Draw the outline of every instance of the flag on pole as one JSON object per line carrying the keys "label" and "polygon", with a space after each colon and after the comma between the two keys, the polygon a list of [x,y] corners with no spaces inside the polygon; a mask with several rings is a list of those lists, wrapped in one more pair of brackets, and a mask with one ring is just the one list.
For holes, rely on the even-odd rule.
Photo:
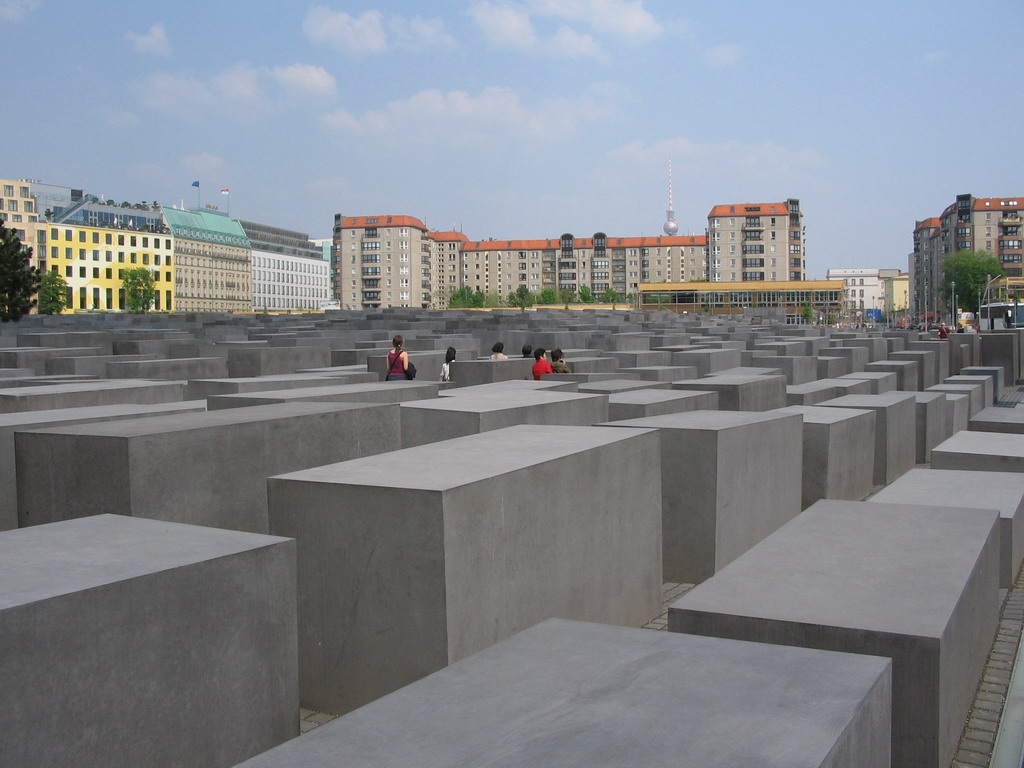
{"label": "flag on pole", "polygon": [[191,186],[195,187],[199,187],[200,186],[200,182],[198,180],[193,182]]}
{"label": "flag on pole", "polygon": [[227,188],[222,188],[220,191],[221,194],[225,195],[229,194],[230,190]]}

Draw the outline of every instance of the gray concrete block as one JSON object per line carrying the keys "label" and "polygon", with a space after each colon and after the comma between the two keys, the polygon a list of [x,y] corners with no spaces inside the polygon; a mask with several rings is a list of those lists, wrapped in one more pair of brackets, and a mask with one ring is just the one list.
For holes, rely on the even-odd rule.
{"label": "gray concrete block", "polygon": [[931,351],[935,353],[936,367],[936,384],[945,378],[958,372],[951,369],[950,362],[950,345],[948,340],[933,340],[929,341],[912,341],[907,343],[907,351]]}
{"label": "gray concrete block", "polygon": [[193,358],[158,359],[144,360],[112,361],[106,363],[106,377],[112,379],[148,379],[168,381],[207,378],[218,378],[228,376],[228,369],[225,359],[220,357],[198,357]]}
{"label": "gray concrete block", "polygon": [[838,342],[841,347],[862,347],[866,349],[868,353],[868,363],[886,359],[888,352],[886,341],[881,337],[876,336],[872,337],[859,337],[851,339],[844,339]]}
{"label": "gray concrete block", "polygon": [[697,372],[695,367],[687,366],[669,366],[647,366],[618,369],[621,374],[647,381],[676,381],[697,378]]}
{"label": "gray concrete block", "polygon": [[1013,408],[991,407],[984,409],[970,417],[968,428],[973,431],[986,432],[997,432],[1024,435],[1024,408]]}
{"label": "gray concrete block", "polygon": [[971,430],[956,433],[933,449],[931,465],[935,469],[959,469],[977,471],[1024,472],[1024,435],[1007,433],[974,430],[976,419],[971,419]]}
{"label": "gray concrete block", "polygon": [[847,373],[864,371],[867,363],[870,362],[870,354],[868,348],[861,346],[855,346],[847,347],[833,346],[826,349],[819,353],[819,357],[841,357],[847,360],[848,368]]}
{"label": "gray concrete block", "polygon": [[961,369],[960,375],[986,375],[993,379],[993,397],[996,402],[1002,399],[1004,387],[1007,385],[1004,379],[1004,369],[997,366],[969,366]]}
{"label": "gray concrete block", "polygon": [[207,398],[208,407],[211,411],[245,407],[262,406],[293,402],[356,403],[397,403],[436,398],[439,389],[444,386],[440,382],[412,380],[387,382],[381,381],[357,384],[334,384],[290,389],[255,391],[226,395],[214,395]]}
{"label": "gray concrete block", "polygon": [[723,410],[748,411],[767,411],[786,406],[786,380],[784,376],[773,375],[755,376],[735,376],[717,375],[695,380],[677,381],[672,384],[673,389],[687,390],[714,391],[719,392],[719,408]]}
{"label": "gray concrete block", "polygon": [[815,381],[799,385],[790,385],[786,387],[786,401],[788,406],[809,406],[839,396],[837,387],[826,382]]}
{"label": "gray concrete block", "polygon": [[929,469],[915,468],[870,498],[872,503],[913,504],[941,507],[961,507],[967,509],[992,509],[998,511],[1000,518],[1000,587],[1008,589],[1012,587],[1024,556],[1024,475],[1001,472]]}
{"label": "gray concrete block", "polygon": [[291,403],[254,408],[192,413],[58,427],[15,434],[19,523],[22,527],[72,518],[111,513],[261,533],[267,533],[266,477],[275,474],[398,449],[400,434],[398,405]]}
{"label": "gray concrete block", "polygon": [[821,403],[822,406],[873,410],[876,414],[875,428],[874,481],[875,485],[887,485],[915,465],[916,441],[916,396],[911,393],[890,392],[877,395],[848,395]]}
{"label": "gray concrete block", "polygon": [[969,398],[965,395],[945,393],[945,402],[947,417],[947,424],[948,434],[951,435],[961,430],[967,430],[969,427]]}
{"label": "gray concrete block", "polygon": [[0,414],[0,531],[18,527],[17,482],[14,433],[18,431],[24,431],[62,425],[70,425],[205,410],[205,404],[193,402],[189,403],[180,402],[154,405],[116,405]]}
{"label": "gray concrete block", "polygon": [[540,381],[535,381],[531,379],[515,379],[465,387],[461,386],[439,389],[438,396],[445,397],[456,397],[470,395],[488,395],[501,396],[510,391],[541,391],[564,392],[578,392],[578,384],[574,381],[554,380],[550,377],[545,377]]}
{"label": "gray concrete block", "polygon": [[927,388],[926,392],[968,395],[969,400],[969,409],[972,417],[990,405],[986,400],[985,384],[991,383],[987,379],[983,382],[969,383],[945,383],[937,384]]}
{"label": "gray concrete block", "polygon": [[48,410],[121,404],[152,404],[182,401],[185,383],[181,381],[156,381],[134,380],[106,381],[101,380],[58,384],[20,388],[0,389],[0,413],[12,413],[36,410]]}
{"label": "gray concrete block", "polygon": [[[232,346],[227,349],[226,375],[235,378],[239,378],[292,373],[302,368],[323,367],[332,365],[331,349],[324,347],[243,347]],[[188,378],[211,378],[211,376],[196,376]]]}
{"label": "gray concrete block", "polygon": [[851,372],[850,360],[842,357],[829,356],[826,352],[817,354],[817,375],[819,379],[832,378]]}
{"label": "gray concrete block", "polygon": [[939,376],[939,359],[936,352],[930,349],[916,349],[890,353],[890,360],[911,361],[918,363],[919,383],[920,390],[936,384],[941,380]]}
{"label": "gray concrete block", "polygon": [[0,647],[0,765],[29,768],[76,765],[120,767],[190,765],[226,768],[298,735],[298,705],[294,542],[279,538],[107,515],[0,533]]}
{"label": "gray concrete block", "polygon": [[831,386],[836,388],[840,396],[848,395],[871,394],[872,386],[870,381],[866,379],[849,378],[845,376],[840,377],[819,379],[817,383],[823,385]]}
{"label": "gray concrete block", "polygon": [[608,395],[545,391],[507,390],[499,396],[484,394],[439,398],[402,403],[400,412],[402,447],[407,448],[523,424],[541,424],[571,426],[587,426],[608,420]]}
{"label": "gray concrete block", "polygon": [[948,377],[941,383],[946,384],[980,384],[984,390],[983,403],[983,407],[988,407],[995,404],[998,399],[994,378],[990,376],[982,374],[975,375],[963,374]]}
{"label": "gray concrete block", "polygon": [[785,356],[777,355],[770,358],[754,358],[747,364],[753,367],[778,368],[785,375],[787,384],[792,385],[806,384],[817,379],[817,358],[805,356]]}
{"label": "gray concrete block", "polygon": [[[199,379],[189,380],[185,390],[185,400],[205,399],[217,395],[321,386],[336,385],[340,383],[337,377],[315,373],[296,373],[271,376],[243,378]],[[371,376],[366,373],[362,375]]]}
{"label": "gray concrete block", "polygon": [[866,380],[870,382],[871,386],[871,394],[881,394],[897,390],[897,376],[894,372],[880,371],[869,371],[865,370],[846,374],[842,378],[846,378]]}
{"label": "gray concrete block", "polygon": [[661,484],[658,437],[654,431],[530,425],[467,437],[269,478],[272,531],[298,540],[300,695],[304,706],[336,713],[350,711],[552,616],[636,627],[660,612]]}
{"label": "gray concrete block", "polygon": [[[460,360],[456,358],[451,367],[451,381],[453,386],[462,387],[493,383],[499,381],[532,379],[532,367],[534,363],[532,358],[511,357],[505,360],[478,359]],[[440,364],[436,370],[424,371],[422,375],[426,378],[438,379],[440,374]]]}
{"label": "gray concrete block", "polygon": [[930,461],[932,449],[949,437],[952,433],[946,402],[945,393],[932,391],[913,393],[916,400],[915,459],[917,464],[923,464]]}
{"label": "gray concrete block", "polygon": [[103,378],[107,376],[106,366],[107,362],[119,362],[157,359],[154,355],[117,356],[112,355],[91,355],[87,356],[65,357],[51,357],[46,360],[45,367],[47,375],[80,376],[88,376],[96,378]]}
{"label": "gray concrete block", "polygon": [[909,360],[882,360],[869,363],[865,366],[865,372],[888,372],[896,374],[896,384],[895,389],[902,391],[919,391],[921,388],[918,362]]}
{"label": "gray concrete block", "polygon": [[30,346],[23,347],[0,348],[0,368],[18,368],[31,370],[35,375],[42,375],[46,373],[46,363],[49,358],[110,354],[102,347],[58,347],[50,348]]}
{"label": "gray concrete block", "polygon": [[873,489],[875,415],[874,411],[810,406],[789,406],[776,411],[780,413],[797,413],[803,418],[803,461],[801,507],[805,509],[822,498],[859,501],[865,499]]}
{"label": "gray concrete block", "polygon": [[649,389],[641,389],[613,394],[608,397],[608,419],[612,421],[649,417],[698,410],[718,410],[718,393],[711,391],[685,391]]}
{"label": "gray concrete block", "polygon": [[741,366],[741,355],[739,350],[713,349],[690,349],[692,350],[672,352],[671,364],[678,366],[692,366],[697,368],[700,378],[722,370]]}
{"label": "gray concrete block", "polygon": [[994,511],[971,511],[958,508],[821,500],[704,584],[698,585],[669,608],[669,627],[672,631],[890,657],[893,661],[892,764],[909,768],[949,766],[953,758],[995,633],[999,615],[998,573],[999,565],[998,514]]}
{"label": "gray concrete block", "polygon": [[638,379],[610,379],[601,381],[580,383],[577,390],[582,393],[611,395],[618,393],[644,389],[658,389],[667,390],[671,388],[672,381],[654,381]]}
{"label": "gray concrete block", "polygon": [[658,429],[661,434],[661,465],[665,468],[686,467],[686,471],[662,471],[663,569],[666,581],[693,583],[707,579],[800,512],[803,432],[800,415],[780,413],[740,413],[725,411],[698,411],[614,422],[608,426]]}
{"label": "gray concrete block", "polygon": [[344,765],[350,768],[498,764],[511,768],[584,768],[625,764],[630,754],[645,764],[712,768],[767,765],[807,768],[858,768],[889,765],[891,664],[887,659],[588,624],[551,619],[402,690],[245,763],[245,768],[303,768],[314,765]]}

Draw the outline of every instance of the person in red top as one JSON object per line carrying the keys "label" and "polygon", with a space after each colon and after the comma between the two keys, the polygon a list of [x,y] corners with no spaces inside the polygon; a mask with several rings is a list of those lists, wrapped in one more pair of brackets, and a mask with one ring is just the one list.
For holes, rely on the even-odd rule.
{"label": "person in red top", "polygon": [[949,330],[947,325],[944,322],[940,324],[938,335],[939,339],[949,339]]}
{"label": "person in red top", "polygon": [[534,352],[535,363],[532,368],[533,379],[537,381],[541,380],[542,375],[553,373],[552,367],[548,361],[546,351],[542,348],[536,348]]}

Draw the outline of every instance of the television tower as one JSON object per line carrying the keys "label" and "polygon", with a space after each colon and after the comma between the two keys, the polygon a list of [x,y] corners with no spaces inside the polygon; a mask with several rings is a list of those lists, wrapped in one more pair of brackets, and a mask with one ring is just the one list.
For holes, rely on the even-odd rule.
{"label": "television tower", "polygon": [[675,211],[673,210],[672,187],[672,161],[669,157],[668,190],[668,208],[666,213],[667,219],[662,229],[666,235],[673,236],[677,234],[679,228],[675,218]]}

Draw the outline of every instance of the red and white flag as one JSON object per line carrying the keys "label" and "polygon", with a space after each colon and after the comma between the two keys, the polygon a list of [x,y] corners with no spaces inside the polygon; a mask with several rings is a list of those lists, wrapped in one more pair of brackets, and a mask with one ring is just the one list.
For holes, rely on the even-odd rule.
{"label": "red and white flag", "polygon": [[228,195],[230,191],[228,188],[224,188],[220,190],[220,193],[226,195],[227,193]]}

